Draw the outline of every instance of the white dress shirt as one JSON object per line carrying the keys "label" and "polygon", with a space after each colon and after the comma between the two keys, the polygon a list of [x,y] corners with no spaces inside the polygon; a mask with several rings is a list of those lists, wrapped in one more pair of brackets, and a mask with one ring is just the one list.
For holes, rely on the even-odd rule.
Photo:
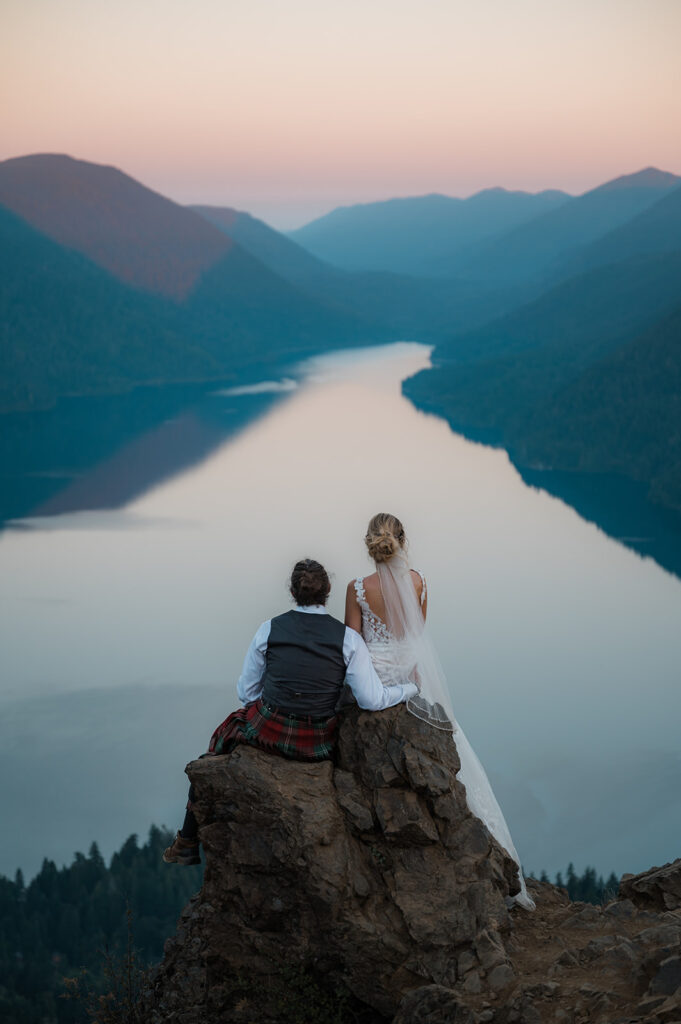
{"label": "white dress shirt", "polygon": [[[353,629],[346,626],[343,645],[343,656],[346,667],[345,681],[349,686],[360,708],[367,710],[381,710],[395,705],[417,694],[419,689],[413,684],[384,686],[375,670],[367,647],[362,637]],[[266,620],[258,629],[247,651],[237,686],[238,698],[245,704],[250,704],[259,698],[263,693],[262,679],[265,671],[267,645],[271,627],[271,620]],[[296,606],[295,611],[308,614],[328,614],[324,605]]]}

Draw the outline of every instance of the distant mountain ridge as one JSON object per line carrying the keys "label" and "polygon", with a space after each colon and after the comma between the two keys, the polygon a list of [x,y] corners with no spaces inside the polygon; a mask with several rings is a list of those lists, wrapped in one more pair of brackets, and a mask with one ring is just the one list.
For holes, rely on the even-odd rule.
{"label": "distant mountain ridge", "polygon": [[562,269],[562,276],[582,272],[591,268],[621,261],[639,255],[678,251],[681,246],[681,185],[677,185],[633,218],[582,248]]}
{"label": "distant mountain ridge", "polygon": [[0,162],[0,203],[60,245],[77,250],[127,284],[180,301],[189,294],[203,272],[216,263],[231,247],[230,241],[185,209],[139,183],[114,167],[97,165],[58,154],[39,154]]}
{"label": "distant mountain ridge", "polygon": [[601,191],[609,191],[621,188],[627,189],[633,187],[660,189],[667,189],[677,187],[680,180],[678,176],[670,172],[664,171],[652,166],[650,166],[637,172],[617,177],[608,181],[592,190],[596,192]]}
{"label": "distant mountain ridge", "polygon": [[0,313],[2,317],[0,410],[50,405],[58,396],[116,390],[142,383],[225,378],[237,369],[335,347],[388,339],[379,326],[363,324],[357,315],[302,292],[267,267],[199,215],[155,193],[118,170],[60,156],[40,155],[0,162]]}
{"label": "distant mountain ridge", "polygon": [[681,178],[652,168],[630,175],[621,176],[571,199],[557,208],[542,213],[535,218],[466,254],[466,271],[472,279],[507,284],[534,281],[540,286],[570,275],[570,263],[578,257],[581,249],[624,224],[650,207],[681,184]]}
{"label": "distant mountain ridge", "polygon": [[[561,276],[565,265],[576,257],[580,249],[629,221],[681,184],[681,177],[653,167],[621,176],[577,196],[550,190],[536,194],[508,192],[502,189],[484,190],[465,200],[431,196],[350,207],[341,207],[288,235],[316,256],[350,269],[370,265],[373,269],[402,270],[417,274],[446,276],[471,280],[492,287],[534,284],[537,289]],[[442,231],[432,237],[432,222],[439,215]]]}
{"label": "distant mountain ridge", "polygon": [[442,340],[451,333],[453,323],[460,330],[473,327],[517,304],[523,294],[517,289],[493,288],[450,279],[417,277],[385,271],[344,271],[316,257],[291,239],[249,214],[228,208],[195,205],[193,209],[271,270],[307,294],[357,315],[380,331],[387,328],[396,332],[396,337],[414,336],[426,341]]}
{"label": "distant mountain ridge", "polygon": [[524,222],[542,211],[560,206],[570,196],[555,189],[534,194],[497,188],[483,190],[466,199],[434,194],[418,197],[399,198],[339,208],[301,228],[288,232],[288,236],[319,258],[346,270],[381,270],[422,276],[447,275],[446,261],[452,254]]}

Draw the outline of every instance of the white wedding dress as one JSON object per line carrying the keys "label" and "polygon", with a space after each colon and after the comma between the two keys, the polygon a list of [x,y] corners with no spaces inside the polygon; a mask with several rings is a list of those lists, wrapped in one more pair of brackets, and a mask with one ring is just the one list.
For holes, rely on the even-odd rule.
{"label": "white wedding dress", "polygon": [[[374,613],[367,602],[363,576],[353,582],[362,620],[362,633],[376,671],[384,685],[403,684],[408,681],[416,682],[420,689],[419,695],[407,701],[408,711],[435,727],[452,733],[462,765],[457,778],[465,785],[468,806],[518,865],[521,891],[512,899],[526,909],[535,910],[535,905],[527,891],[519,859],[507,825],[483,767],[454,716],[443,672],[427,633],[406,556],[400,552],[387,562],[376,564],[388,623]],[[423,574],[418,571],[422,581],[421,606],[426,599],[426,583]]]}

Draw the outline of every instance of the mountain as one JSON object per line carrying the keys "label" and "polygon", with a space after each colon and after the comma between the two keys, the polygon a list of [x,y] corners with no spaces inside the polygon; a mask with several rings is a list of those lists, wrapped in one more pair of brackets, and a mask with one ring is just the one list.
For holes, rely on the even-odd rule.
{"label": "mountain", "polygon": [[524,462],[539,462],[569,471],[618,473],[646,483],[651,497],[659,503],[681,510],[681,308],[680,304],[672,313],[658,320],[626,345],[596,363],[534,410],[523,424],[517,439],[518,456]]}
{"label": "mountain", "polygon": [[249,213],[226,207],[202,205],[195,205],[189,208],[221,231],[226,237],[235,241],[270,269],[290,281],[301,282],[328,273],[333,273],[335,269],[313,255],[301,246]]}
{"label": "mountain", "polygon": [[566,193],[550,190],[535,194],[491,188],[462,199],[437,194],[341,207],[287,235],[317,257],[346,270],[386,270],[401,274],[414,274],[422,276],[450,276],[450,261],[453,254],[466,250],[470,246],[531,219],[541,212],[559,207],[569,199]]}
{"label": "mountain", "polygon": [[39,155],[0,162],[0,255],[3,271],[0,293],[3,381],[0,391],[0,410],[48,405],[60,395],[109,391],[151,381],[186,381],[231,375],[234,370],[345,345],[388,339],[387,333],[363,323],[356,315],[303,292],[273,272],[201,216],[166,199],[117,170],[59,156]]}
{"label": "mountain", "polygon": [[557,360],[561,353],[571,353],[584,364],[591,361],[673,307],[678,300],[681,289],[681,247],[678,252],[638,256],[579,274],[546,290],[537,298],[484,325],[477,330],[457,335],[439,347],[438,352],[446,362],[489,367],[494,360],[513,360],[533,357],[536,352],[547,352],[547,358]]}
{"label": "mountain", "polygon": [[398,337],[414,337],[424,341],[444,339],[453,332],[469,329],[517,304],[523,297],[517,288],[491,288],[478,283],[441,278],[430,279],[382,271],[345,271],[317,258],[287,236],[276,231],[250,214],[223,207],[196,206],[192,208],[271,270],[310,296],[356,315],[382,333],[388,328]]}
{"label": "mountain", "polygon": [[5,208],[0,206],[0,410],[50,405],[60,395],[122,389],[143,381],[180,378],[183,374],[201,377],[218,376],[221,364],[178,333],[172,308],[159,297],[131,289],[79,253],[58,245]]}
{"label": "mountain", "polygon": [[185,298],[196,284],[202,273],[217,262],[231,247],[228,239],[189,211],[147,188],[114,167],[97,165],[58,154],[38,154],[0,162],[0,202],[35,228],[64,247],[75,249],[127,284],[177,300]]}
{"label": "mountain", "polygon": [[547,282],[571,275],[570,262],[581,249],[629,221],[681,185],[681,178],[653,168],[620,177],[565,202],[555,209],[544,212],[526,223],[466,253],[464,261],[455,269],[460,273],[466,272],[472,278],[489,283]]}
{"label": "mountain", "polygon": [[635,256],[654,253],[681,251],[681,187],[675,187],[651,206],[623,225],[608,233],[582,249],[561,270],[566,275],[585,271],[594,267],[616,262]]}
{"label": "mountain", "polygon": [[459,430],[514,446],[524,420],[539,403],[551,403],[556,392],[584,370],[626,344],[678,304],[681,287],[681,252],[632,259],[582,274],[551,289],[534,302],[469,334],[463,335],[436,350],[434,369],[423,371],[405,383],[405,392],[420,404],[443,413]]}

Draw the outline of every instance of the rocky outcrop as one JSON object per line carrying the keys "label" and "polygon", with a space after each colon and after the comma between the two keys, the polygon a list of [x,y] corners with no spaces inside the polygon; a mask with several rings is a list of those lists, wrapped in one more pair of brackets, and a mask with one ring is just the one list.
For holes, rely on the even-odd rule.
{"label": "rocky outcrop", "polygon": [[206,866],[203,890],[185,909],[149,991],[144,1019],[153,1024],[226,1024],[241,1022],[391,1021],[400,1024],[578,1024],[585,1022],[644,1021],[653,1024],[681,1021],[681,912],[669,907],[677,876],[660,872],[654,883],[662,899],[653,908],[623,897],[602,908],[570,903],[564,890],[530,881],[538,907],[534,914],[506,904],[519,885],[515,864],[467,809],[464,789],[457,780],[458,758],[451,736],[434,730],[400,708],[378,713],[347,712],[341,726],[336,761],[304,765],[242,746],[229,756],[196,760],[186,768],[195,788]]}
{"label": "rocky outcrop", "polygon": [[660,867],[656,867],[637,875],[624,875],[620,884],[620,895],[627,898],[640,907],[663,910],[681,910],[681,857],[673,862]]}

